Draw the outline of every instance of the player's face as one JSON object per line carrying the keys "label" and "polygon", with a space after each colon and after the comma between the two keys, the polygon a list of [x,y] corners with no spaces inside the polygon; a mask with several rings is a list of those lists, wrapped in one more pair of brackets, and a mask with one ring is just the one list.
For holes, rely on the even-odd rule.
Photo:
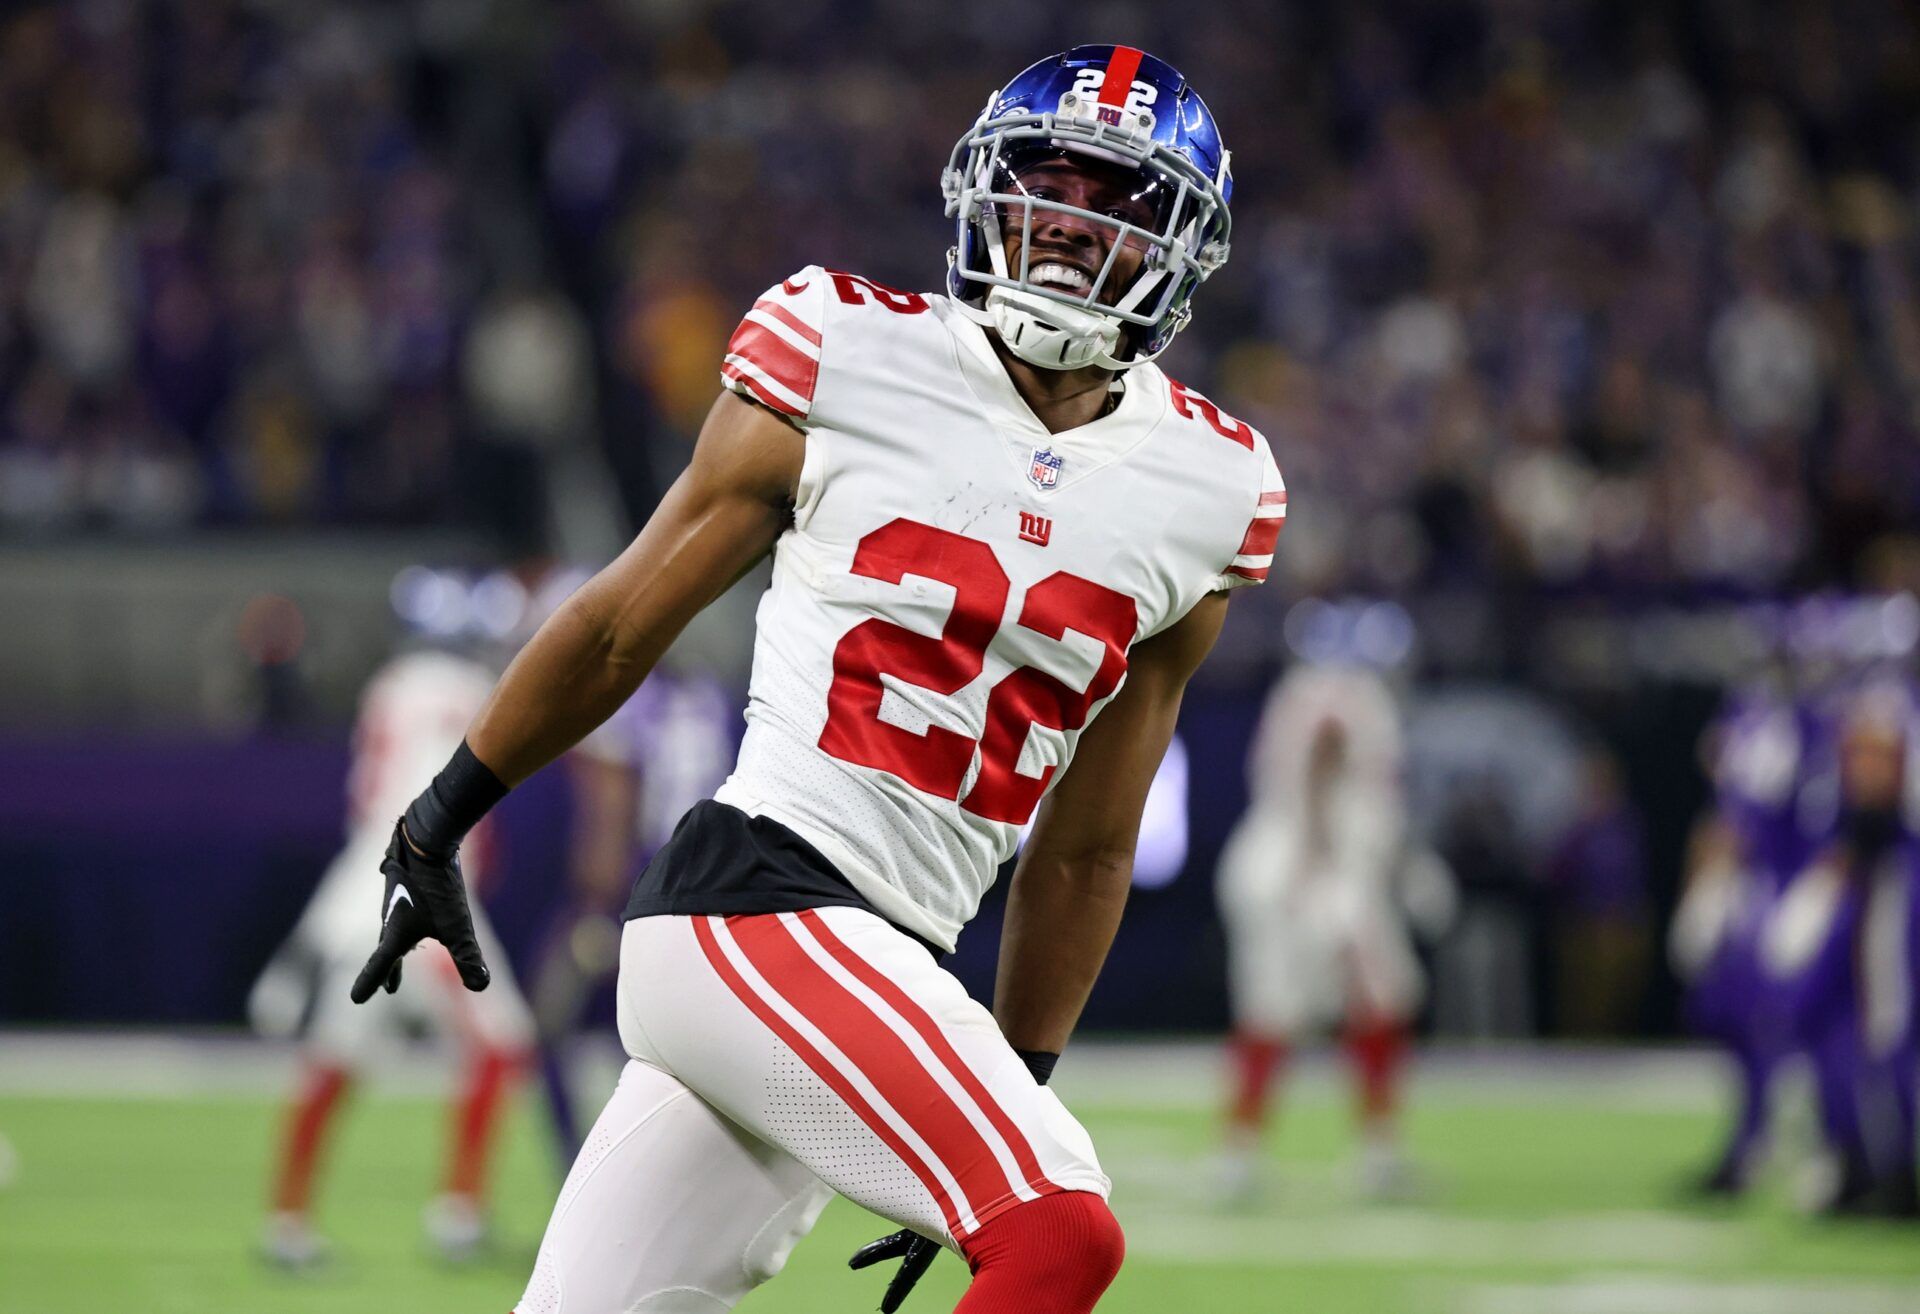
{"label": "player's face", "polygon": [[[1060,159],[1047,160],[1014,173],[1012,191],[1065,205],[1152,232],[1158,217],[1160,185],[1129,169],[1097,161]],[[1032,223],[1029,281],[1073,295],[1084,295],[1104,266],[1121,231],[1117,226],[1046,208],[1034,208]],[[1113,304],[1137,275],[1147,254],[1147,242],[1136,232],[1125,237],[1098,298],[1101,303]],[[1002,221],[1008,269],[1020,269],[1024,222],[1024,210],[1011,209]]]}

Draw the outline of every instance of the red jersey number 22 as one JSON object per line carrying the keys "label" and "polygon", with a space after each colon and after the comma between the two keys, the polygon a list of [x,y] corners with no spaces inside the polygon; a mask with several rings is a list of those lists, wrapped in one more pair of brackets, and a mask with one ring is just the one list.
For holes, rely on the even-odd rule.
{"label": "red jersey number 22", "polygon": [[1099,667],[1083,691],[1034,666],[1021,667],[998,682],[990,692],[983,735],[978,740],[939,725],[919,734],[879,720],[884,674],[941,695],[954,695],[978,677],[1005,608],[1010,582],[988,543],[909,520],[897,518],[859,541],[851,573],[896,584],[908,573],[952,586],[955,600],[938,639],[876,617],[854,626],[835,646],[827,719],[818,742],[824,751],[841,760],[889,772],[928,794],[957,800],[976,749],[981,753],[981,768],[961,807],[990,820],[1023,825],[1031,816],[1056,769],[1049,764],[1037,777],[1020,773],[1017,760],[1034,725],[1069,731],[1082,728],[1093,705],[1113,692],[1126,670],[1126,653],[1137,621],[1132,597],[1061,571],[1028,588],[1016,624],[1058,640],[1070,629],[1096,639],[1105,647]]}

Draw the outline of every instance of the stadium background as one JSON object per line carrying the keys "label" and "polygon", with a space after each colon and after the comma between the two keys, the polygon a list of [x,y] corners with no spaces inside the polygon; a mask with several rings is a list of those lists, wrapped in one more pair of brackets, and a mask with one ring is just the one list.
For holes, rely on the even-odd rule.
{"label": "stadium background", "polygon": [[[1397,660],[1409,689],[1421,816],[1466,885],[1465,943],[1437,946],[1432,1029],[1447,1098],[1432,1156],[1467,1160],[1488,1102],[1617,1062],[1674,1098],[1698,1131],[1629,1136],[1644,1173],[1612,1200],[1601,1166],[1576,1157],[1552,1200],[1508,1200],[1523,1215],[1593,1198],[1647,1217],[1712,1137],[1711,1070],[1683,1054],[1634,1068],[1677,1032],[1676,990],[1659,952],[1688,827],[1706,796],[1695,741],[1724,689],[1774,637],[1775,606],[1827,589],[1885,599],[1846,614],[1861,643],[1902,653],[1920,637],[1920,113],[1920,16],[1896,2],[1106,5],[707,2],[75,3],[0,17],[0,733],[0,1061],[0,1120],[24,1166],[0,1207],[51,1218],[29,1193],[86,1132],[85,1072],[43,1048],[72,1026],[219,1035],[337,844],[353,695],[398,637],[389,590],[408,564],[479,568],[543,552],[591,564],[616,550],[687,458],[733,320],[768,282],[815,261],[909,288],[935,286],[952,233],[939,214],[937,170],[988,90],[1037,54],[1086,40],[1127,40],[1163,54],[1202,88],[1235,150],[1234,256],[1166,363],[1271,437],[1293,496],[1273,582],[1243,595],[1181,721],[1191,767],[1188,860],[1170,884],[1141,892],[1087,1020],[1099,1032],[1210,1036],[1226,1021],[1210,865],[1245,797],[1239,766],[1265,688],[1286,661],[1339,647]],[[496,920],[510,941],[539,927],[566,785],[543,778],[512,799]],[[1766,1208],[1726,1225],[1822,1281],[1920,1271],[1915,1248],[1809,1238]],[[682,655],[744,684],[751,586],[692,631]],[[1624,937],[1597,1007],[1561,984],[1602,922]],[[1194,1074],[1176,1140],[1200,1154],[1211,1071]],[[959,970],[988,988],[993,910],[963,941]],[[1346,1288],[1291,1249],[1279,1267],[1340,1309]],[[250,1208],[257,1193],[263,1129],[220,1190]],[[12,1281],[0,1262],[0,1310],[77,1309]],[[234,1308],[335,1308],[309,1293],[262,1286]],[[1599,826],[1623,839],[1625,859],[1568,841]],[[67,1201],[81,1229],[106,1205],[81,1193]],[[1697,1292],[1660,1308],[1721,1308]]]}

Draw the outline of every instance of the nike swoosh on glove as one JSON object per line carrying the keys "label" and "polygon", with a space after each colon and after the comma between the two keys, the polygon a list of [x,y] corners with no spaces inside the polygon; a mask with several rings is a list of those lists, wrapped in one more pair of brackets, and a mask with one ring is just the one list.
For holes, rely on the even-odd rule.
{"label": "nike swoosh on glove", "polygon": [[351,987],[351,1001],[364,1004],[382,985],[392,994],[401,982],[401,959],[425,938],[439,940],[453,958],[463,984],[471,991],[485,990],[491,977],[477,943],[456,849],[439,859],[419,853],[407,839],[401,823],[397,821],[380,869],[386,877],[382,928],[379,942]]}

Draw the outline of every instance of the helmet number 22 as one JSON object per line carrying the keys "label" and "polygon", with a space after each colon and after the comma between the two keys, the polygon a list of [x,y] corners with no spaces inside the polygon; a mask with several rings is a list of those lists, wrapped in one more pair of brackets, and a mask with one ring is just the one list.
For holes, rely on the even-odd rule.
{"label": "helmet number 22", "polygon": [[[884,675],[943,696],[955,695],[979,676],[1005,610],[1011,583],[990,546],[984,542],[901,517],[864,536],[856,550],[851,573],[897,585],[908,574],[948,584],[955,599],[937,639],[875,616],[852,627],[835,647],[826,723],[818,741],[822,750],[841,760],[888,772],[928,794],[960,801],[962,809],[993,821],[1023,824],[1031,817],[1056,768],[1048,764],[1036,777],[1018,770],[1019,759],[1034,726],[1074,732],[1082,728],[1093,705],[1114,692],[1125,672],[1137,616],[1134,599],[1067,572],[1056,572],[1027,589],[1015,624],[1058,641],[1069,629],[1097,640],[1103,648],[1098,668],[1084,689],[1073,688],[1037,666],[1022,666],[1001,679],[990,691],[982,734],[978,739],[935,724],[921,734],[880,720]],[[960,796],[977,750],[981,764],[970,791]]]}
{"label": "helmet number 22", "polygon": [[[1075,94],[1091,100],[1097,100],[1102,92],[1107,70],[1100,67],[1086,67],[1078,71],[1073,89]],[[1157,98],[1158,89],[1151,82],[1133,81],[1130,87],[1123,108],[1126,113],[1136,113],[1152,105]]]}

